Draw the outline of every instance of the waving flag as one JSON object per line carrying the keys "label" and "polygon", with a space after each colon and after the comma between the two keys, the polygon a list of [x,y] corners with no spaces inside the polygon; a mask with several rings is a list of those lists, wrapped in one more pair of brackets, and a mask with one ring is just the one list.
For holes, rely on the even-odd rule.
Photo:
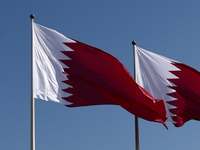
{"label": "waving flag", "polygon": [[163,101],[154,99],[151,95],[142,88],[136,84],[133,78],[123,65],[115,58],[109,54],[101,50],[69,38],[68,38],[54,30],[47,28],[35,23],[32,24],[33,34],[33,89],[34,97],[48,101],[53,101],[61,103],[69,107],[83,106],[107,104],[119,105],[137,116],[150,121],[155,121],[164,123],[166,119],[165,109]]}
{"label": "waving flag", "polygon": [[146,90],[153,96],[158,99],[163,99],[165,103],[166,110],[166,114],[168,119],[168,121],[172,121],[176,127],[182,126],[186,122],[192,119],[196,120],[200,120],[200,72],[188,66],[177,61],[172,60],[151,52],[145,50],[139,47],[136,47],[136,64],[137,76],[136,74],[138,84]]}

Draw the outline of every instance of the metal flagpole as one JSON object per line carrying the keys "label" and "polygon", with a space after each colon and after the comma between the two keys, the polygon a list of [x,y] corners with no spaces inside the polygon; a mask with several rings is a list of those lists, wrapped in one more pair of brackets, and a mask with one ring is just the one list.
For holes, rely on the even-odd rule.
{"label": "metal flagpole", "polygon": [[[33,31],[32,27],[31,28],[31,148],[29,149],[34,150],[35,150],[35,101],[33,95]],[[32,14],[30,16],[31,20],[31,27],[32,25],[34,20],[35,16]]]}
{"label": "metal flagpole", "polygon": [[[138,120],[138,116],[135,116],[135,140],[136,150],[139,150],[139,129]],[[134,77],[137,84],[136,71],[136,69],[135,64],[136,66],[135,57],[135,52],[136,54],[135,49],[136,42],[134,41],[132,41],[133,48],[134,54]]]}

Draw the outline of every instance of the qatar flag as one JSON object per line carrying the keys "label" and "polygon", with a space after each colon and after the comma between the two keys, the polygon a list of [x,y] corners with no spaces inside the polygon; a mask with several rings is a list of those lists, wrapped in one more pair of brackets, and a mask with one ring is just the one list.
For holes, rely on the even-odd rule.
{"label": "qatar flag", "polygon": [[33,96],[36,98],[48,101],[53,101],[61,103],[66,106],[71,107],[97,105],[104,105],[108,104],[113,105],[119,105],[121,106],[131,113],[139,117],[150,121],[154,121],[164,123],[166,119],[164,101],[155,99],[146,91],[135,83],[135,81],[125,67],[115,58],[109,54],[99,49],[69,38],[56,31],[35,23],[32,24],[33,42],[33,58],[32,56],[33,64]]}
{"label": "qatar flag", "polygon": [[173,122],[176,127],[180,127],[186,122],[192,119],[196,120],[200,120],[200,72],[182,63],[170,59],[154,53],[150,52],[139,47],[136,47],[136,68],[137,72],[136,73],[137,83],[150,93],[153,96],[158,99],[163,99],[165,103],[166,114],[167,120]]}

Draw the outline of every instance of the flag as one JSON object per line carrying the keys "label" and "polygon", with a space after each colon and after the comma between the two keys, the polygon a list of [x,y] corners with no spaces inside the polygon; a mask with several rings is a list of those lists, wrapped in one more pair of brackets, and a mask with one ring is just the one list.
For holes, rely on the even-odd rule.
{"label": "flag", "polygon": [[137,116],[150,121],[154,121],[163,123],[166,119],[164,104],[162,100],[156,100],[142,88],[135,83],[135,81],[125,67],[115,58],[109,54],[97,48],[85,44],[67,37],[56,31],[35,23],[32,24],[33,42],[33,94],[35,98],[42,99],[48,101],[53,101],[58,102],[66,106],[70,107],[111,104],[112,105],[119,105],[121,106],[131,113],[137,115]]}
{"label": "flag", "polygon": [[165,103],[166,114],[167,120],[173,122],[176,127],[180,127],[186,122],[192,119],[196,120],[200,120],[200,72],[184,64],[179,62],[162,56],[145,50],[139,47],[136,47],[136,66],[137,74],[136,72],[137,83],[151,94],[155,98],[159,99],[163,99]]}

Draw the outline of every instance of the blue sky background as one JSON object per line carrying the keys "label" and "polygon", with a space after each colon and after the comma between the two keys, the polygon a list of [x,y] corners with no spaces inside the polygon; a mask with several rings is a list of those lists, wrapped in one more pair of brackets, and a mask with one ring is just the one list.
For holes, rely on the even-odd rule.
{"label": "blue sky background", "polygon": [[[164,56],[184,63],[200,71],[200,62],[199,58],[200,54],[200,8],[200,0],[169,0],[165,1],[155,0],[151,1],[147,0],[100,0],[65,0],[20,0],[16,1],[6,0],[0,0],[0,48],[1,52],[0,59],[0,91],[1,95],[0,102],[0,149],[5,150],[10,150],[14,149],[25,150],[30,149],[30,93],[31,65],[30,61],[31,55],[31,23],[30,14],[34,13],[36,17],[35,22],[42,25],[56,30],[67,36],[85,43],[99,48],[109,53],[119,59],[130,72],[133,76],[133,50],[131,42],[135,40],[138,46]],[[52,102],[46,102],[42,100],[36,100],[36,150],[125,150],[135,150],[134,116],[119,106],[96,106],[73,108],[68,108],[60,104]],[[183,127],[177,128],[173,126],[169,121],[167,124],[170,130],[166,130],[162,124],[146,121],[139,118],[140,150],[175,150],[179,149],[184,150],[199,150],[200,144],[200,121],[189,121]]]}

